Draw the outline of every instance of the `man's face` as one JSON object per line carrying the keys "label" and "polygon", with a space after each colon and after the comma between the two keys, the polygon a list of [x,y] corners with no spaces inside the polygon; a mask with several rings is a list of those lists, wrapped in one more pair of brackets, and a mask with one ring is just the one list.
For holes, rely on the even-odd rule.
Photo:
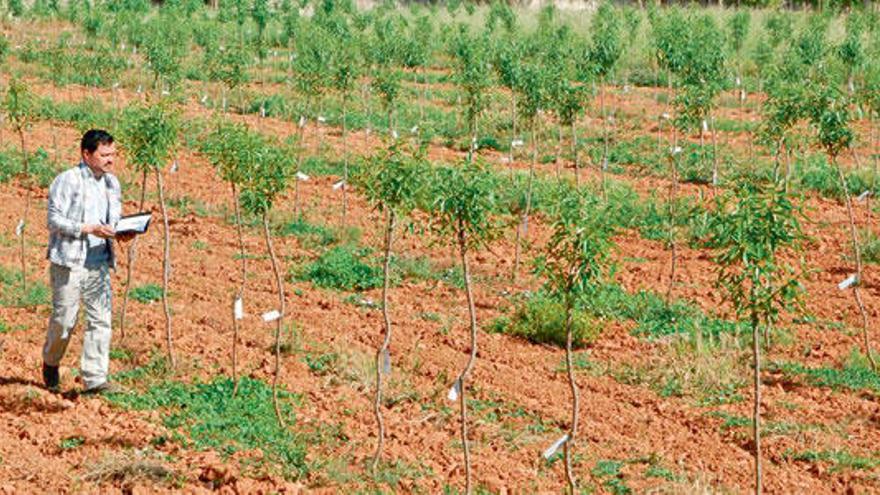
{"label": "man's face", "polygon": [[87,150],[82,150],[83,161],[90,167],[96,176],[100,176],[110,171],[112,167],[116,154],[115,143],[105,144],[100,143],[94,153]]}

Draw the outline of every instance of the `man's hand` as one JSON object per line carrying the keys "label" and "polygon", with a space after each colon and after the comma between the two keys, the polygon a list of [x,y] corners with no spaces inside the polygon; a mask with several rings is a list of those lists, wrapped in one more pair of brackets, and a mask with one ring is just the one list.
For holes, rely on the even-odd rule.
{"label": "man's hand", "polygon": [[125,244],[129,242],[136,237],[136,234],[132,232],[128,232],[128,233],[119,234],[115,236],[116,240],[120,243]]}
{"label": "man's hand", "polygon": [[113,228],[108,225],[96,224],[87,224],[82,226],[81,230],[83,234],[87,234],[106,239],[114,238],[115,232]]}

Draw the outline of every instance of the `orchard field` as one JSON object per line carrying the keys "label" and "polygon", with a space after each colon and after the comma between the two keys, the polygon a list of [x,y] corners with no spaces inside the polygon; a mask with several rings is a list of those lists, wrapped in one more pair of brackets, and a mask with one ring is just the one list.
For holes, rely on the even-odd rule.
{"label": "orchard field", "polygon": [[[875,363],[880,316],[877,128],[880,105],[880,13],[873,9],[752,9],[598,4],[588,10],[526,9],[501,2],[356,6],[344,0],[220,0],[216,8],[193,1],[5,0],[0,14],[0,493],[159,492],[290,493],[846,493],[880,493],[880,380]],[[113,167],[123,186],[124,212],[152,211],[151,230],[122,250],[115,275],[111,374],[125,391],[100,397],[83,395],[78,369],[82,324],[62,365],[62,394],[45,391],[39,371],[51,298],[48,282],[46,200],[52,177],[79,161],[79,136],[94,127],[110,130],[121,152]]]}

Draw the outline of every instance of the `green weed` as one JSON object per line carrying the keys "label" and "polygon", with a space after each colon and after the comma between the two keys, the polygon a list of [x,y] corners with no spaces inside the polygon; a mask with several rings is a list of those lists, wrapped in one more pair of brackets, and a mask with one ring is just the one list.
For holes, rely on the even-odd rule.
{"label": "green weed", "polygon": [[[566,345],[565,310],[563,305],[543,292],[539,292],[520,302],[512,316],[502,316],[495,319],[489,327],[490,332],[507,334],[523,338],[534,343],[550,344],[562,347]],[[575,309],[572,323],[573,333],[573,346],[580,347],[594,341],[598,336],[600,328],[591,316],[582,309]]]}
{"label": "green weed", "polygon": [[356,291],[373,289],[382,286],[383,282],[382,268],[370,259],[371,253],[370,249],[359,248],[349,245],[334,247],[325,252],[316,260],[305,265],[293,273],[294,280],[311,282],[318,287],[339,290]]}
{"label": "green weed", "polygon": [[150,283],[145,285],[139,286],[132,289],[129,294],[131,299],[144,304],[151,303],[160,300],[162,297],[162,288],[155,284]]}

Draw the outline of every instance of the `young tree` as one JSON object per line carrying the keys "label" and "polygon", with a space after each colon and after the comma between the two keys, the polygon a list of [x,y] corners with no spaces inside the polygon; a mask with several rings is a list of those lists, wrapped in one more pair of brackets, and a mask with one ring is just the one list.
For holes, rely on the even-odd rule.
{"label": "young tree", "polygon": [[852,258],[855,264],[855,282],[852,286],[852,293],[861,317],[864,351],[874,371],[877,367],[871,347],[868,332],[869,325],[868,314],[861,296],[860,288],[864,282],[859,233],[855,223],[855,219],[849,187],[843,169],[837,158],[844,151],[850,148],[854,139],[854,134],[850,126],[849,100],[837,85],[831,84],[826,80],[820,78],[811,82],[812,97],[808,104],[811,124],[816,129],[818,143],[825,149],[829,162],[837,171],[841,191],[843,195],[847,211],[849,228],[852,245]]}
{"label": "young tree", "polygon": [[285,294],[282,276],[269,227],[268,216],[276,201],[285,190],[295,171],[289,150],[264,141],[255,149],[250,161],[249,179],[243,188],[241,198],[242,208],[252,214],[261,218],[266,247],[269,254],[275,279],[279,306],[275,325],[275,358],[273,384],[273,403],[279,425],[285,425],[278,400],[278,383],[280,378],[281,332],[285,316]]}
{"label": "young tree", "polygon": [[2,103],[7,118],[19,138],[22,161],[22,168],[20,176],[20,184],[27,189],[25,197],[25,204],[23,214],[16,229],[16,234],[19,238],[21,274],[22,278],[22,291],[27,292],[27,269],[25,248],[26,228],[28,220],[32,195],[31,175],[27,150],[26,151],[25,133],[35,119],[37,101],[35,96],[30,90],[27,84],[17,77],[13,77],[10,81]]}
{"label": "young tree", "polygon": [[461,427],[461,439],[463,446],[466,480],[465,493],[470,494],[472,489],[472,478],[468,437],[467,408],[467,383],[476,361],[477,353],[477,317],[471,281],[469,253],[480,249],[496,236],[497,230],[492,215],[496,202],[497,183],[494,175],[479,160],[455,166],[439,168],[432,179],[435,189],[432,195],[434,199],[433,212],[437,232],[441,239],[449,240],[459,251],[470,320],[470,352],[468,361],[455,382],[449,396],[450,400],[459,399]]}
{"label": "young tree", "polygon": [[719,206],[721,213],[710,242],[718,250],[714,260],[719,266],[717,284],[727,292],[738,316],[747,318],[752,332],[753,384],[753,428],[755,473],[755,493],[760,494],[762,490],[761,439],[760,430],[761,380],[760,329],[775,323],[781,310],[790,308],[797,302],[802,290],[794,269],[785,260],[785,255],[800,251],[803,236],[800,227],[801,213],[778,184],[771,187],[743,183],[734,194],[728,195]]}
{"label": "young tree", "polygon": [[[347,136],[347,111],[349,103],[362,69],[359,60],[359,55],[353,46],[353,39],[346,39],[336,44],[333,51],[332,67],[333,87],[342,94],[342,134],[343,178],[344,184],[347,184],[349,173],[349,162]],[[342,187],[342,223],[344,227],[347,223],[347,187]]]}
{"label": "young tree", "polygon": [[603,138],[602,167],[603,175],[608,165],[609,136],[608,119],[605,98],[607,80],[621,56],[623,49],[623,45],[621,37],[621,20],[614,7],[609,1],[600,5],[591,22],[592,41],[589,53],[589,59],[593,72],[599,83],[600,99],[600,106],[603,124]]}
{"label": "young tree", "polygon": [[178,144],[180,124],[178,113],[166,100],[155,104],[138,105],[127,108],[123,116],[123,140],[129,163],[141,172],[152,171],[155,176],[163,223],[163,276],[162,297],[165,320],[166,340],[168,356],[171,367],[175,366],[173,346],[172,319],[168,297],[171,270],[170,235],[168,213],[165,199],[162,167],[170,161]]}
{"label": "young tree", "polygon": [[519,139],[517,135],[517,94],[520,90],[519,86],[522,69],[522,61],[523,45],[514,36],[498,41],[495,50],[495,55],[493,65],[496,71],[499,82],[510,92],[511,128],[507,161],[511,180],[513,179],[513,167],[515,143]]}
{"label": "young tree", "polygon": [[243,304],[247,278],[247,259],[244,241],[239,194],[241,189],[249,179],[251,162],[262,144],[260,137],[246,128],[243,124],[219,123],[202,143],[202,149],[221,176],[230,186],[239,243],[239,256],[241,263],[241,276],[238,290],[234,293],[232,303],[232,315],[233,335],[231,352],[233,381],[233,396],[237,394],[238,384],[237,361],[237,347],[239,331],[239,321]]}
{"label": "young tree", "polygon": [[546,92],[547,78],[543,66],[532,63],[523,66],[521,74],[519,89],[522,97],[522,108],[521,117],[527,122],[527,126],[530,130],[530,137],[532,150],[524,208],[521,214],[521,221],[516,231],[514,265],[511,278],[516,281],[519,270],[521,251],[521,242],[528,239],[528,225],[531,208],[534,178],[538,157],[538,136],[537,125],[539,112],[547,100]]}
{"label": "young tree", "polygon": [[389,292],[391,276],[391,263],[395,234],[399,221],[406,218],[417,206],[427,184],[426,180],[428,165],[423,154],[401,149],[396,144],[387,150],[373,156],[354,178],[354,184],[376,208],[384,213],[385,221],[382,308],[384,323],[384,338],[376,353],[376,384],[374,410],[377,423],[377,446],[372,462],[372,469],[375,470],[381,458],[384,443],[385,427],[382,415],[382,375],[390,370],[390,354],[389,350],[392,334],[392,329],[389,302]]}
{"label": "young tree", "polygon": [[453,40],[450,51],[455,63],[453,78],[463,91],[465,96],[465,105],[464,109],[470,141],[468,148],[468,161],[472,161],[477,144],[479,116],[486,107],[486,92],[492,82],[490,77],[489,54],[487,50],[487,40],[478,38],[470,34],[466,25],[460,24]]}
{"label": "young tree", "polygon": [[574,314],[580,298],[586,293],[597,288],[608,268],[613,241],[614,229],[603,212],[609,206],[603,200],[601,207],[592,194],[579,189],[573,189],[564,196],[552,228],[552,234],[543,256],[538,259],[538,271],[547,277],[546,285],[551,295],[563,302],[565,311],[566,351],[566,367],[572,399],[571,418],[568,434],[564,444],[565,471],[570,494],[577,494],[577,482],[572,466],[572,453],[577,438],[580,405],[579,394],[572,363],[573,326]]}
{"label": "young tree", "polygon": [[221,105],[224,116],[227,110],[227,102],[226,93],[232,94],[237,90],[237,101],[240,113],[244,111],[243,100],[240,89],[249,79],[248,68],[250,59],[244,48],[234,43],[227,46],[215,45],[211,44],[205,51],[205,64],[207,68],[208,76],[211,80],[220,80],[223,84],[224,93],[221,97]]}

